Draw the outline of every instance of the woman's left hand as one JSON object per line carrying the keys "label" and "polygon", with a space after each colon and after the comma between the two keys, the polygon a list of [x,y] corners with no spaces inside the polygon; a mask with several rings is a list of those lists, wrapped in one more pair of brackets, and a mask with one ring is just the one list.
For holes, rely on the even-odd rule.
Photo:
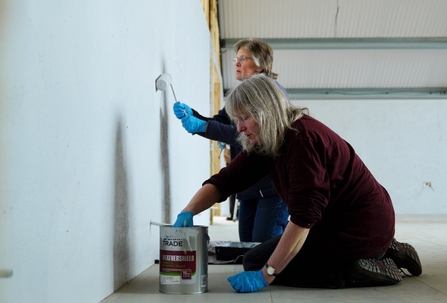
{"label": "woman's left hand", "polygon": [[257,271],[248,271],[242,272],[236,275],[228,277],[228,280],[233,288],[238,292],[246,293],[247,292],[254,292],[259,290],[268,286],[268,285],[263,276],[262,270]]}
{"label": "woman's left hand", "polygon": [[198,133],[205,132],[207,122],[196,117],[191,115],[187,115],[182,118],[181,119],[183,127],[190,133]]}

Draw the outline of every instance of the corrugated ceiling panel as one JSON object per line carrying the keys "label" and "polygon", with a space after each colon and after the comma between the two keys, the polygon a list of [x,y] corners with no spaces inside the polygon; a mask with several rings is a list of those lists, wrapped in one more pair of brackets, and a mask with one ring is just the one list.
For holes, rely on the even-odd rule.
{"label": "corrugated ceiling panel", "polygon": [[253,37],[262,38],[370,38],[381,37],[385,38],[400,37],[447,37],[447,0],[275,0],[220,0],[219,5],[219,11],[221,34],[222,39]]}
{"label": "corrugated ceiling panel", "polygon": [[[279,74],[279,81],[285,88],[372,88],[397,87],[401,88],[422,87],[447,87],[447,50],[419,50],[414,50],[289,50],[283,50],[275,51],[275,57],[273,67],[273,71]],[[234,52],[226,52],[222,57],[224,84],[224,88],[232,88],[239,84],[234,78],[234,66],[231,61],[234,56]]]}
{"label": "corrugated ceiling panel", "polygon": [[282,0],[275,1],[267,0],[224,0],[219,2],[219,9],[221,38],[242,38],[249,37],[266,38],[273,37],[277,38],[300,37],[331,37],[333,32],[334,14],[336,10],[336,1],[318,0],[311,1],[305,0],[294,0],[290,1]]}
{"label": "corrugated ceiling panel", "polygon": [[445,37],[447,33],[447,1],[443,0],[378,0],[374,1],[360,0],[341,0],[339,3],[339,11],[336,31],[339,37],[365,37],[369,38],[382,37]]}
{"label": "corrugated ceiling panel", "polygon": [[[447,88],[447,49],[442,42],[436,45],[424,42],[424,38],[447,38],[447,0],[264,0],[219,0],[219,10],[221,39],[236,39],[252,37],[263,39],[312,38],[330,38],[385,38],[382,45],[375,44],[374,49],[365,48],[357,49],[353,48],[281,49],[274,49],[275,55],[273,70],[279,74],[279,82],[289,89],[357,89],[408,88],[407,92],[414,88]],[[222,70],[225,89],[234,87],[239,84],[234,78],[234,67],[230,59],[235,56],[234,51],[226,51],[222,56]],[[390,47],[399,38],[420,38],[419,45],[410,44],[399,49]]]}

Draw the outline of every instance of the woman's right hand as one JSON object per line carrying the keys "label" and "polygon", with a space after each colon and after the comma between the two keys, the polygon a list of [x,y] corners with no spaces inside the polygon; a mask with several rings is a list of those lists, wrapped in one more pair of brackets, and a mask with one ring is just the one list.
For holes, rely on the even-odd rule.
{"label": "woman's right hand", "polygon": [[182,212],[179,214],[178,214],[176,222],[173,225],[173,227],[192,227],[194,226],[193,221],[193,213],[188,211],[186,212]]}
{"label": "woman's right hand", "polygon": [[176,102],[175,104],[174,102],[173,109],[174,113],[177,118],[180,119],[187,115],[193,116],[193,112],[191,108],[186,104],[178,102]]}

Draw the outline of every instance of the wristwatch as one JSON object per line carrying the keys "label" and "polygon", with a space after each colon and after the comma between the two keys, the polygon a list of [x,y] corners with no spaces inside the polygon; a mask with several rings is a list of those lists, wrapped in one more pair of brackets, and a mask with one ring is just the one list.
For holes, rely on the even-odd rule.
{"label": "wristwatch", "polygon": [[266,269],[266,273],[270,276],[278,276],[275,273],[275,268],[271,266],[266,263],[265,265]]}

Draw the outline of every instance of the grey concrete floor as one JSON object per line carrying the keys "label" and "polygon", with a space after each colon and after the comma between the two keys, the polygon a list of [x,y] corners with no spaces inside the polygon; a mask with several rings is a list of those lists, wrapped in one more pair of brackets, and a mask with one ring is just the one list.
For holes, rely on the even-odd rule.
{"label": "grey concrete floor", "polygon": [[[208,292],[200,294],[181,295],[159,293],[159,265],[153,265],[123,287],[102,301],[102,303],[117,302],[135,303],[139,302],[162,303],[176,302],[189,303],[211,302],[215,303],[228,302],[284,303],[293,302],[307,303],[330,302],[378,302],[382,303],[405,302],[447,302],[447,238],[445,234],[447,230],[447,215],[398,215],[396,226],[396,240],[412,244],[419,253],[423,269],[422,275],[417,277],[405,277],[402,282],[394,286],[339,289],[335,290],[327,289],[315,289],[295,288],[280,286],[270,286],[256,293],[240,294],[235,292],[227,281],[228,277],[243,270],[241,265],[208,265]],[[227,221],[221,217],[215,217],[214,224],[209,226],[209,234],[212,241],[238,241],[237,222]]]}

